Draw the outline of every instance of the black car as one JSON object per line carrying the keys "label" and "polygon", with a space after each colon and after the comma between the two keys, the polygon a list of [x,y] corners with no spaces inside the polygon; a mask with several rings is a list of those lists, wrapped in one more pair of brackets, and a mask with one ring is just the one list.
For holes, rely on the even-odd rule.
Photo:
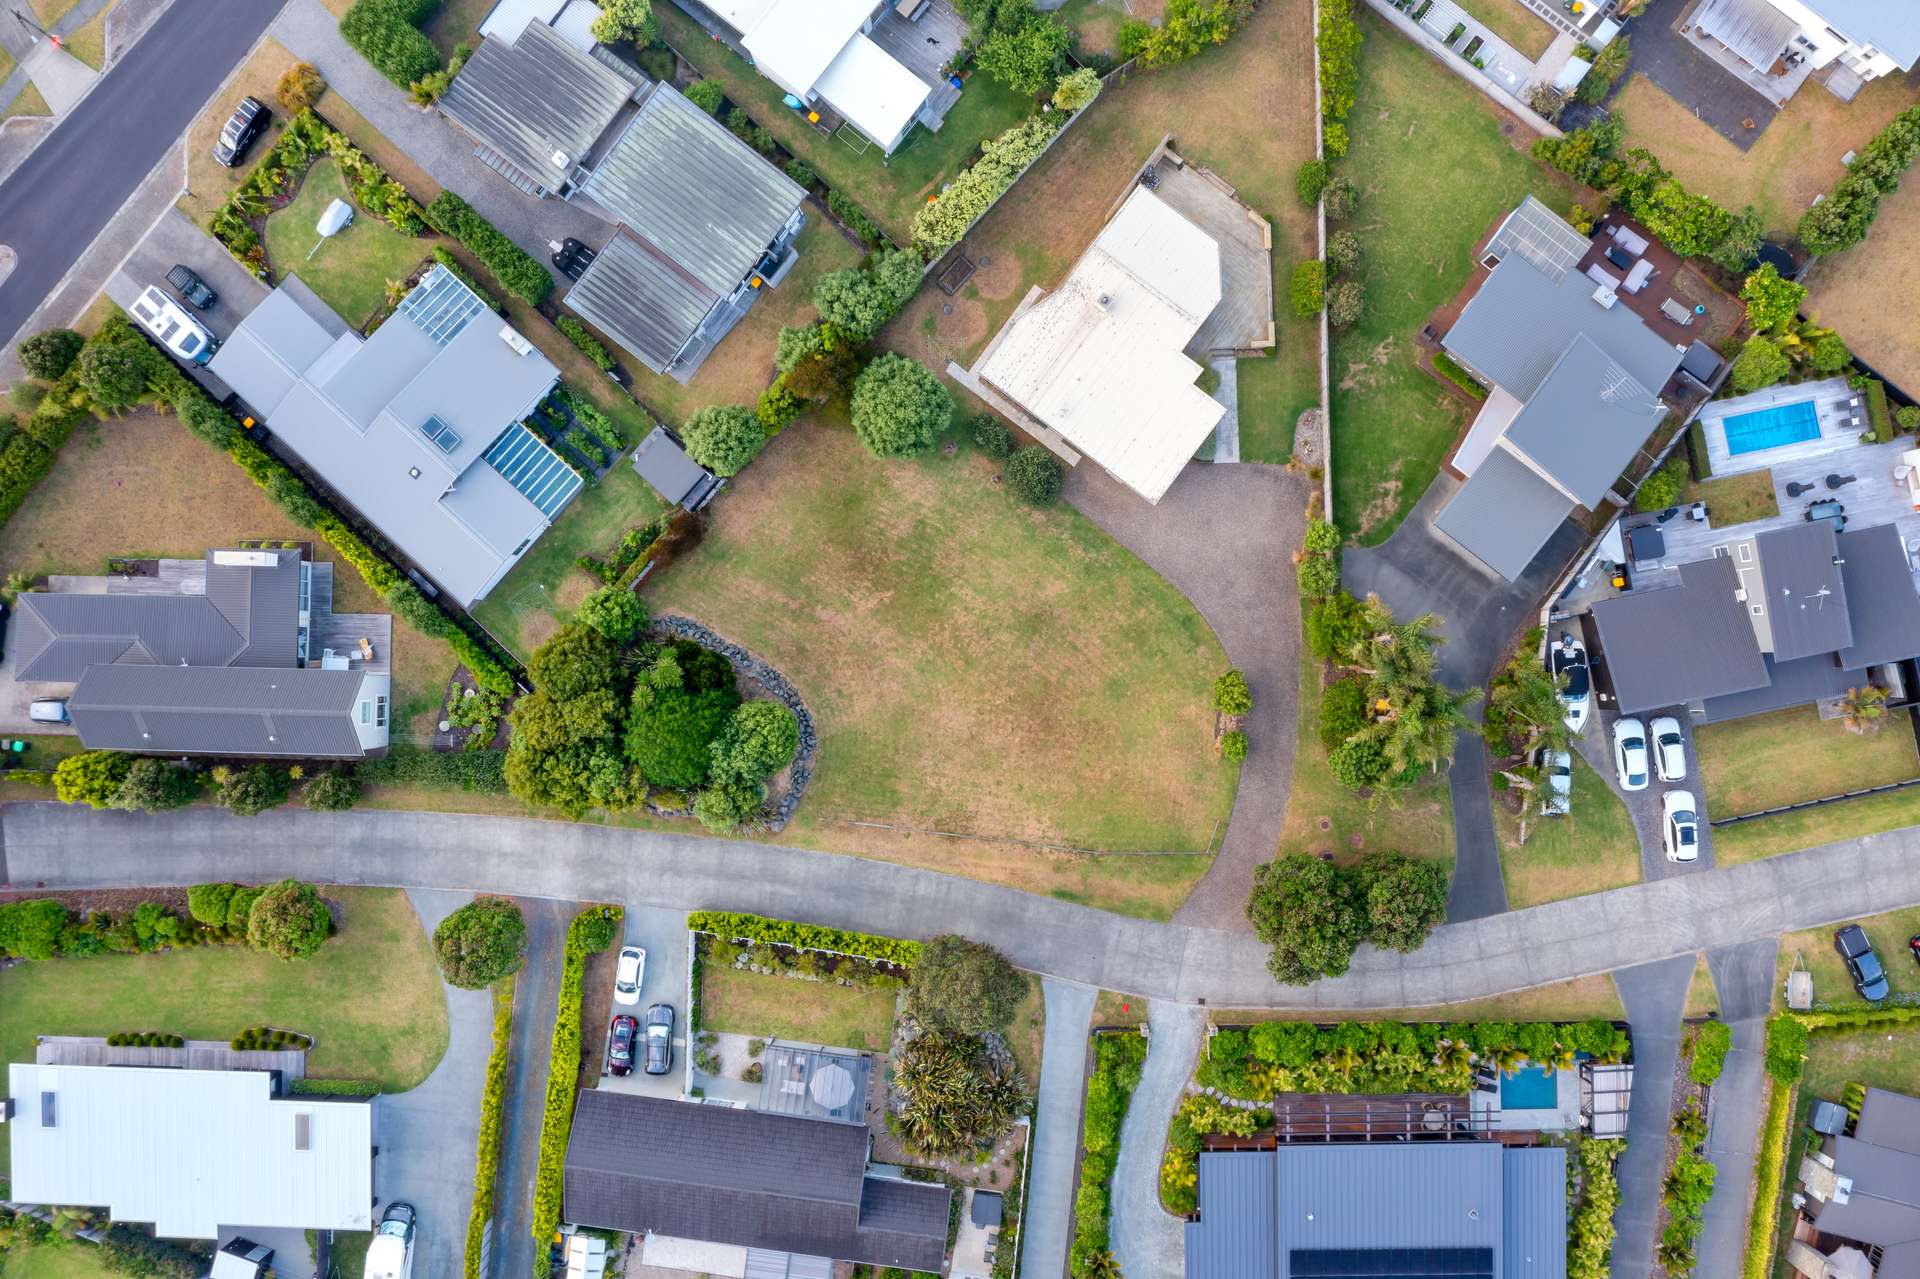
{"label": "black car", "polygon": [[1877,1002],[1886,998],[1889,992],[1888,981],[1883,967],[1863,929],[1857,923],[1843,927],[1834,934],[1835,948],[1845,963],[1854,986],[1862,998],[1872,1002]]}
{"label": "black car", "polygon": [[636,1019],[628,1014],[620,1014],[613,1019],[610,1031],[608,1057],[610,1073],[616,1076],[624,1076],[630,1073],[633,1062],[633,1050],[637,1027]]}
{"label": "black car", "polygon": [[646,1009],[645,1072],[651,1075],[664,1075],[670,1070],[672,1058],[671,1046],[674,1020],[673,1008],[665,1003],[657,1003]]}
{"label": "black car", "polygon": [[210,310],[217,304],[218,296],[196,273],[184,265],[175,264],[166,276],[166,281],[187,303],[201,310]]}
{"label": "black car", "polygon": [[223,166],[232,167],[240,164],[252,144],[265,129],[271,117],[269,109],[257,99],[250,96],[243,99],[225,125],[212,150],[213,158]]}

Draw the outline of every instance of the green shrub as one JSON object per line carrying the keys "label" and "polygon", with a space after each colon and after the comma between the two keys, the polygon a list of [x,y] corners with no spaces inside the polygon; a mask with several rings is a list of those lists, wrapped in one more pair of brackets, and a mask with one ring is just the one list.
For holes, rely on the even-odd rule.
{"label": "green shrub", "polygon": [[696,411],[684,424],[681,434],[689,456],[719,477],[736,476],[758,453],[767,442],[767,432],[753,412],[742,407],[713,405]]}
{"label": "green shrub", "polygon": [[1041,153],[1065,121],[1059,112],[1046,111],[1030,117],[982,145],[980,160],[957,174],[933,200],[921,206],[915,216],[912,236],[913,244],[931,258],[958,241],[981,215],[1005,192]]}
{"label": "green shrub", "polygon": [[16,348],[22,367],[29,376],[50,382],[59,379],[73,366],[85,344],[85,337],[72,329],[57,328],[40,332],[22,340]]}
{"label": "green shrub", "polygon": [[418,27],[438,6],[438,0],[422,4],[415,0],[358,0],[338,23],[342,38],[388,79],[404,91],[417,81],[441,68],[441,55]]}
{"label": "green shrub", "polygon": [[191,886],[188,891],[188,910],[191,918],[215,928],[227,928],[229,907],[238,885],[228,882],[216,882]]}
{"label": "green shrub", "polygon": [[359,799],[359,785],[352,774],[341,769],[329,768],[317,772],[303,788],[302,801],[309,810],[325,812],[338,812],[350,810]]}
{"label": "green shrub", "polygon": [[1351,676],[1328,683],[1323,691],[1318,718],[1318,735],[1324,750],[1331,754],[1365,726],[1366,686],[1362,680]]}
{"label": "green shrub", "polygon": [[1358,601],[1348,593],[1337,590],[1308,610],[1304,625],[1308,649],[1317,658],[1324,661],[1331,660],[1347,650],[1360,636],[1362,626],[1361,607]]}
{"label": "green shrub", "polygon": [[990,458],[1007,458],[1013,450],[1013,440],[1010,430],[997,416],[990,412],[983,411],[972,416],[968,421],[968,434],[974,445]]}
{"label": "green shrub", "polygon": [[1443,352],[1436,352],[1431,359],[1434,370],[1449,381],[1461,387],[1478,399],[1485,399],[1489,393],[1486,387],[1482,385],[1465,369]]}
{"label": "green shrub", "polygon": [[1357,322],[1365,312],[1365,296],[1363,286],[1356,280],[1348,279],[1335,282],[1327,292],[1326,305],[1329,323],[1338,328],[1347,327]]}
{"label": "green shrub", "polygon": [[252,901],[247,918],[247,939],[251,946],[288,960],[308,957],[317,951],[332,932],[332,914],[313,885],[292,879],[284,879],[266,888]]}
{"label": "green shrub", "polygon": [[526,939],[525,920],[518,906],[507,898],[482,896],[452,912],[433,930],[433,947],[443,975],[449,984],[464,989],[481,990],[518,971],[523,962]]}
{"label": "green shrub", "polygon": [[683,96],[710,115],[717,116],[725,98],[724,88],[718,81],[702,79],[690,85]]}
{"label": "green shrub", "polygon": [[496,1197],[498,1170],[504,1135],[503,1116],[510,1051],[515,978],[505,977],[493,991],[493,1017],[492,1046],[485,1070],[473,1182],[474,1190],[465,1240],[463,1279],[480,1279],[483,1246],[491,1223]]}
{"label": "green shrub", "polygon": [[1356,209],[1359,197],[1358,187],[1349,178],[1337,177],[1330,180],[1322,191],[1322,200],[1328,219],[1341,220],[1351,216]]}
{"label": "green shrub", "polygon": [[1689,1066],[1689,1076],[1694,1082],[1706,1085],[1714,1083],[1722,1073],[1726,1056],[1731,1046],[1731,1028],[1724,1022],[1716,1020],[1703,1024],[1696,1034]]}
{"label": "green shrub", "polygon": [[923,949],[918,942],[736,912],[694,911],[687,916],[687,928],[694,932],[703,932],[736,944],[757,942],[803,950],[819,950],[882,962],[900,968],[913,968]]}
{"label": "green shrub", "polygon": [[199,789],[199,775],[191,769],[160,759],[144,757],[134,760],[112,800],[113,807],[132,811],[155,812],[174,810],[191,803]]}
{"label": "green shrub", "polygon": [[290,1094],[345,1097],[375,1097],[384,1091],[378,1081],[357,1079],[304,1077],[287,1081],[287,1087]]}
{"label": "green shrub", "polygon": [[1765,1279],[1772,1274],[1775,1243],[1778,1232],[1781,1182],[1790,1143],[1789,1125],[1792,1116],[1794,1088],[1770,1079],[1768,1106],[1761,1126],[1756,1164],[1756,1190],[1753,1210],[1748,1223],[1748,1239],[1742,1263],[1741,1279]]}
{"label": "green shrub", "polygon": [[[1345,120],[1355,101],[1359,76],[1359,56],[1363,35],[1354,14],[1352,0],[1323,0],[1319,7],[1317,38],[1322,117],[1330,123]],[[1328,149],[1332,154],[1331,130],[1329,126]]]}
{"label": "green shrub", "polygon": [[1303,204],[1311,208],[1316,207],[1329,178],[1329,170],[1327,161],[1315,157],[1302,164],[1296,174],[1296,191]]}
{"label": "green shrub", "polygon": [[54,771],[56,796],[62,803],[84,803],[93,808],[100,809],[111,807],[131,769],[133,757],[113,751],[93,750],[70,756],[58,762]]}
{"label": "green shrub", "polygon": [[1110,1249],[1111,1180],[1116,1166],[1121,1129],[1132,1093],[1139,1081],[1147,1047],[1144,1037],[1133,1033],[1102,1034],[1095,1039],[1094,1069],[1089,1077],[1084,1103],[1083,1144],[1085,1149],[1075,1201],[1074,1232],[1069,1258],[1070,1273],[1077,1279],[1087,1275],[1088,1261]]}
{"label": "green shrub", "polygon": [[1712,476],[1712,467],[1706,442],[1703,423],[1697,418],[1688,426],[1687,437],[1687,449],[1691,472],[1696,480],[1706,480]]}
{"label": "green shrub", "polygon": [[1662,466],[1644,480],[1635,496],[1635,509],[1644,512],[1664,510],[1677,503],[1687,478],[1686,461],[1682,454],[1674,452]]}
{"label": "green shrub", "polygon": [[1629,38],[1620,34],[1599,52],[1590,68],[1577,86],[1574,96],[1580,102],[1596,106],[1604,99],[1627,68],[1630,53]]}
{"label": "green shrub", "polygon": [[[424,209],[426,221],[436,229],[454,238],[476,256],[508,291],[534,306],[544,301],[553,288],[553,278],[545,266],[509,239],[455,193],[444,190]],[[372,0],[360,0],[362,6]]]}
{"label": "green shrub", "polygon": [[1801,218],[1798,237],[1816,255],[1840,251],[1864,240],[1877,214],[1880,198],[1898,188],[1901,176],[1920,150],[1920,106],[1906,108],[1861,150],[1826,199],[1812,206]]}
{"label": "green shrub", "polygon": [[1246,732],[1239,730],[1232,730],[1221,735],[1220,746],[1221,754],[1227,761],[1237,763],[1245,759],[1249,746]]}
{"label": "green shrub", "polygon": [[1800,1019],[1791,1014],[1781,1013],[1770,1018],[1767,1024],[1764,1063],[1767,1073],[1780,1084],[1791,1085],[1797,1081],[1802,1071],[1809,1034],[1808,1026]]}
{"label": "green shrub", "polygon": [[829,192],[827,202],[829,210],[859,238],[869,245],[876,245],[883,239],[879,229],[857,204],[836,189]]}
{"label": "green shrub", "polygon": [[286,769],[263,763],[256,763],[242,768],[215,768],[214,776],[218,786],[215,796],[216,803],[239,816],[252,816],[284,804],[290,795],[292,779]]}
{"label": "green shrub", "polygon": [[1624,1141],[1589,1138],[1578,1143],[1578,1161],[1581,1177],[1581,1193],[1578,1205],[1572,1212],[1568,1228],[1567,1279],[1608,1279],[1615,1231],[1614,1218],[1619,1196],[1615,1164],[1624,1146]]}
{"label": "green shrub", "polygon": [[851,400],[851,417],[856,434],[868,451],[881,458],[910,456],[926,451],[951,420],[952,400],[936,376],[916,361],[888,351],[875,358],[855,380]]}
{"label": "green shrub", "polygon": [[711,744],[712,765],[709,776],[716,783],[755,786],[791,763],[797,754],[800,738],[798,720],[794,712],[781,702],[758,698],[736,707],[719,736]]}
{"label": "green shrub", "polygon": [[1040,445],[1028,445],[1017,450],[1005,461],[1004,476],[1008,487],[1024,500],[1034,505],[1049,505],[1058,498],[1065,479],[1065,465],[1050,451]]}
{"label": "green shrub", "polygon": [[593,907],[576,916],[569,929],[550,1052],[548,1080],[535,1181],[532,1236],[542,1244],[552,1239],[559,1220],[563,1190],[565,1156],[569,1138],[582,1054],[581,1024],[584,970],[588,956],[610,945],[623,912],[617,907]]}
{"label": "green shrub", "polygon": [[1211,697],[1213,709],[1225,715],[1243,715],[1251,711],[1253,704],[1253,697],[1245,675],[1237,669],[1231,669],[1216,679],[1212,687]]}
{"label": "green shrub", "polygon": [[1920,430],[1920,406],[1910,405],[1904,405],[1894,411],[1893,417],[1900,431],[1906,433],[1912,433]]}
{"label": "green shrub", "polygon": [[613,370],[616,361],[606,349],[579,320],[572,316],[563,314],[556,321],[556,325],[574,346],[587,356],[592,363],[603,371]]}
{"label": "green shrub", "polygon": [[1746,277],[1739,295],[1746,304],[1746,321],[1755,332],[1783,331],[1792,324],[1807,293],[1805,286],[1782,278],[1773,263],[1765,263]]}
{"label": "green shrub", "polygon": [[1325,298],[1325,264],[1317,259],[1298,263],[1291,274],[1290,297],[1294,314],[1301,318],[1310,318],[1320,313],[1324,306]]}
{"label": "green shrub", "polygon": [[1356,269],[1363,255],[1360,239],[1352,231],[1338,231],[1329,237],[1326,248],[1326,261],[1331,271],[1342,274],[1350,273]]}
{"label": "green shrub", "polygon": [[69,921],[69,912],[61,902],[47,897],[0,904],[0,954],[34,961],[51,959],[59,952],[62,933]]}
{"label": "green shrub", "polygon": [[1869,378],[1865,380],[1864,390],[1868,408],[1873,442],[1890,442],[1894,434],[1884,383],[1878,378]]}
{"label": "green shrub", "polygon": [[807,163],[796,158],[788,160],[783,167],[783,171],[789,179],[803,188],[810,190],[818,180],[816,171]]}

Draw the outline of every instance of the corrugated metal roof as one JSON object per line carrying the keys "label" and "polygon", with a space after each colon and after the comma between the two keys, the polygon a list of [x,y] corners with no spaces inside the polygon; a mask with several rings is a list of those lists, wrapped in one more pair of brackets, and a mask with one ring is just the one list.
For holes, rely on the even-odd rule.
{"label": "corrugated metal roof", "polygon": [[366,755],[356,723],[366,674],[351,670],[197,667],[170,665],[94,665],[83,673],[68,701],[75,729],[90,748],[164,754],[205,754],[356,759]]}
{"label": "corrugated metal roof", "polygon": [[510,43],[490,37],[484,40],[438,102],[441,114],[539,180],[549,192],[561,189],[634,91],[632,82],[574,47],[542,21],[534,20]]}
{"label": "corrugated metal roof", "polygon": [[240,552],[248,562],[236,564],[233,552],[215,548],[206,554],[205,595],[209,602],[246,641],[246,646],[231,659],[231,665],[254,667],[291,667],[298,663],[299,594],[302,556],[295,550]]}
{"label": "corrugated metal roof", "polygon": [[603,248],[564,299],[569,307],[657,373],[664,373],[720,299],[656,248],[622,228]]}
{"label": "corrugated metal roof", "polygon": [[1503,447],[1495,446],[1464,485],[1433,518],[1433,525],[1478,559],[1509,580],[1517,580],[1572,510],[1574,502]]}
{"label": "corrugated metal roof", "polygon": [[1554,1146],[1503,1148],[1502,1279],[1565,1279],[1567,1238],[1566,1197],[1567,1148]]}
{"label": "corrugated metal roof", "polygon": [[1199,1156],[1197,1189],[1198,1219],[1185,1225],[1186,1279],[1275,1279],[1278,1273],[1275,1188],[1276,1164],[1272,1151],[1204,1152]]}
{"label": "corrugated metal roof", "polygon": [[1583,505],[1594,510],[1667,411],[1658,398],[1584,333],[1577,335],[1507,429],[1505,436]]}
{"label": "corrugated metal roof", "polygon": [[[19,595],[16,606],[21,624],[13,637],[17,681],[76,681],[89,665],[127,658],[133,662],[225,667],[248,649],[247,639],[206,596],[173,596],[29,592]],[[283,665],[292,667],[296,656],[289,645]]]}
{"label": "corrugated metal roof", "polygon": [[1822,1232],[1871,1245],[1889,1245],[1920,1240],[1920,1156],[1842,1135],[1834,1139],[1835,1173],[1853,1180],[1849,1201],[1817,1203],[1817,1222]]}
{"label": "corrugated metal roof", "polygon": [[1809,8],[1854,41],[1871,45],[1887,55],[1904,70],[1911,70],[1920,58],[1920,7],[1902,0],[1802,0]]}
{"label": "corrugated metal roof", "polygon": [[1771,68],[1800,29],[1800,22],[1765,0],[1705,0],[1690,19],[1696,30],[1721,42],[1740,58],[1764,73]]}
{"label": "corrugated metal roof", "polygon": [[1830,655],[1853,642],[1846,587],[1837,559],[1837,543],[1831,523],[1821,520],[1766,530],[1755,537],[1773,644],[1772,655],[1778,664],[1818,655]]}
{"label": "corrugated metal roof", "polygon": [[1732,559],[1720,557],[1679,566],[1680,585],[1641,589],[1594,604],[1592,613],[1622,713],[1633,714],[1766,687],[1770,678],[1744,604],[1734,597],[1739,585]]}
{"label": "corrugated metal roof", "polygon": [[799,186],[670,85],[660,84],[649,94],[621,136],[584,184],[584,191],[718,298],[728,295],[743,280],[801,204],[805,194]]}
{"label": "corrugated metal roof", "polygon": [[1920,1156],[1920,1098],[1868,1087],[1855,1130],[1858,1137],[1875,1145]]}
{"label": "corrugated metal roof", "polygon": [[1821,654],[1780,663],[1770,655],[1762,655],[1765,683],[1753,689],[1704,699],[1704,722],[1714,723],[1806,705],[1824,698],[1839,696],[1850,686],[1861,681],[1838,667],[1830,654]]}
{"label": "corrugated metal roof", "polygon": [[1842,667],[1851,671],[1920,655],[1920,593],[1916,592],[1899,528],[1891,523],[1840,534],[1837,539],[1852,629],[1852,643],[1839,653]]}

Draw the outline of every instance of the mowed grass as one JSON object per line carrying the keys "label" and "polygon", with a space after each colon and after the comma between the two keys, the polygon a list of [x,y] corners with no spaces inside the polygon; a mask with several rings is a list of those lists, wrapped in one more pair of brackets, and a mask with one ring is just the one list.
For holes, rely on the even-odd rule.
{"label": "mowed grass", "polygon": [[[280,78],[298,59],[272,38],[263,38],[250,57],[236,69],[220,93],[215,93],[188,129],[185,145],[188,169],[187,188],[175,204],[204,229],[214,211],[233,193],[281,135],[287,117],[274,92]],[[267,129],[254,143],[242,165],[228,169],[212,159],[211,149],[240,99],[251,95],[267,105],[273,114]],[[323,95],[315,109],[331,118],[336,107],[345,104],[336,96]]]}
{"label": "mowed grass", "polygon": [[[958,870],[966,850],[932,832],[1096,850],[1203,853],[1231,805],[1236,779],[1212,752],[1207,689],[1227,661],[1212,631],[1174,588],[1069,507],[1027,508],[991,480],[999,467],[972,452],[902,461],[875,460],[843,426],[809,419],[786,429],[715,505],[704,543],[648,584],[653,610],[691,615],[758,653],[793,681],[813,711],[822,743],[798,826],[821,832],[851,821],[885,822],[919,830],[877,832],[878,854]],[[1205,858],[1119,857],[1115,870],[1151,891],[1154,910],[1204,866]],[[1066,857],[1063,877],[1023,885],[1083,894],[1085,859]],[[1009,845],[1005,873],[1029,874],[1051,861],[1041,850]]]}
{"label": "mowed grass", "polygon": [[14,100],[0,114],[0,121],[20,117],[46,117],[52,114],[50,106],[36,86],[28,82]]}
{"label": "mowed grass", "polygon": [[[191,434],[174,418],[143,409],[122,417],[84,425],[67,441],[55,466],[0,531],[0,573],[101,574],[109,557],[199,559],[209,550],[247,538],[310,541],[315,559],[334,563],[334,607],[339,612],[387,613],[388,609],[350,565],[338,560],[329,545],[291,520],[237,466]],[[391,721],[394,740],[426,740],[456,660],[445,640],[426,637],[398,618],[394,618],[394,714]]]}
{"label": "mowed grass", "polygon": [[1841,719],[1821,720],[1812,706],[1695,728],[1695,743],[1708,815],[1720,818],[1920,776],[1920,763],[1911,722],[1904,712],[1891,712],[1881,718],[1879,731],[1861,735],[1849,733]]}
{"label": "mowed grass", "polygon": [[[297,275],[351,326],[362,327],[383,304],[390,283],[403,282],[431,252],[431,241],[400,232],[358,206],[351,198],[338,162],[325,158],[310,166],[292,203],[267,218],[265,237],[269,258],[280,276]],[[352,224],[323,241],[315,228],[323,212],[336,199],[345,200],[356,209]]]}
{"label": "mowed grass", "polygon": [[[1633,823],[1623,803],[1579,755],[1574,755],[1570,811],[1565,817],[1542,817],[1536,793],[1522,818],[1510,813],[1503,795],[1495,794],[1494,810],[1509,908],[1515,909],[1637,883],[1640,878],[1640,849]],[[1520,840],[1522,821],[1525,825],[1525,843]]]}
{"label": "mowed grass", "polygon": [[883,342],[939,370],[951,359],[969,367],[1032,286],[1054,289],[1104,225],[1109,212],[1156,145],[1171,131],[1173,148],[1189,162],[1213,170],[1271,224],[1277,350],[1238,364],[1241,458],[1247,461],[1285,462],[1298,415],[1318,403],[1318,324],[1294,318],[1286,301],[1286,284],[1296,263],[1316,254],[1313,216],[1295,194],[1295,172],[1315,151],[1311,0],[1268,0],[1230,41],[1171,68],[1134,74],[1107,89],[962,243],[979,269],[956,297],[928,288],[883,331]]}
{"label": "mowed grass", "polygon": [[1689,481],[1681,496],[1680,505],[1688,505],[1696,501],[1706,502],[1716,529],[1779,515],[1772,470],[1761,470],[1702,481]]}
{"label": "mowed grass", "polygon": [[29,1245],[16,1245],[0,1253],[0,1279],[110,1279],[118,1273],[107,1266],[97,1245],[78,1239],[61,1239],[56,1237],[53,1241]]}
{"label": "mowed grass", "polygon": [[102,69],[105,59],[105,25],[108,16],[115,6],[111,3],[64,40],[67,51],[87,65],[97,70]]}
{"label": "mowed grass", "polygon": [[703,969],[700,1012],[702,1029],[769,1039],[780,1038],[826,1045],[884,1052],[890,1044],[897,992],[892,988],[844,987],[710,965]]}
{"label": "mowed grass", "polygon": [[1538,60],[1555,38],[1556,31],[1529,11],[1517,0],[1458,0],[1460,7],[1509,45],[1531,60]]}
{"label": "mowed grass", "polygon": [[[1891,75],[1869,83],[1850,104],[1823,90],[1797,94],[1744,153],[1641,74],[1633,74],[1621,89],[1611,109],[1627,124],[1624,146],[1649,148],[1687,188],[1736,211],[1752,205],[1770,232],[1790,233],[1818,195],[1831,189],[1845,171],[1840,157],[1860,148],[1914,99],[1914,80]],[[1517,8],[1516,0],[1478,0]]]}
{"label": "mowed grass", "polygon": [[1423,51],[1364,9],[1359,20],[1365,35],[1358,101],[1348,120],[1350,151],[1334,169],[1354,180],[1362,192],[1355,216],[1340,228],[1353,231],[1362,243],[1366,311],[1359,322],[1334,336],[1332,354],[1332,458],[1336,523],[1364,544],[1376,544],[1390,535],[1432,480],[1468,417],[1465,406],[1415,364],[1413,338],[1432,312],[1460,291],[1472,271],[1471,250],[1496,220],[1530,192],[1563,213],[1573,201],[1569,189],[1523,150],[1534,134],[1502,113]]}
{"label": "mowed grass", "polygon": [[[1843,962],[1832,944],[1837,925],[1788,934],[1781,939],[1776,990],[1783,992],[1787,975],[1797,954],[1813,977],[1815,1004],[1859,1002]],[[1908,939],[1920,932],[1920,905],[1856,921],[1864,928],[1886,971],[1894,1002],[1920,995],[1920,964],[1916,964],[1908,949]]]}
{"label": "mowed grass", "polygon": [[1920,387],[1920,324],[1914,324],[1911,308],[1898,302],[1920,291],[1920,254],[1913,250],[1920,241],[1920,180],[1909,180],[1896,192],[1883,198],[1867,241],[1839,254],[1817,259],[1806,280],[1811,290],[1805,309],[1811,317],[1843,335],[1850,348],[1888,378],[1911,391]]}

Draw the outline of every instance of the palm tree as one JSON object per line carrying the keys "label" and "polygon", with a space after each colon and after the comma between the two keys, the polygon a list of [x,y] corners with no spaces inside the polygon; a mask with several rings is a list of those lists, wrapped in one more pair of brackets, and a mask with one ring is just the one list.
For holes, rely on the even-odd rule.
{"label": "palm tree", "polygon": [[1361,637],[1352,643],[1344,655],[1346,666],[1367,677],[1367,724],[1356,737],[1377,741],[1388,767],[1375,791],[1375,800],[1411,784],[1421,772],[1451,761],[1455,733],[1471,725],[1463,710],[1480,692],[1453,693],[1438,682],[1436,648],[1443,640],[1434,633],[1440,619],[1429,613],[1400,623],[1377,595],[1370,595],[1361,610]]}
{"label": "palm tree", "polygon": [[1869,685],[1849,689],[1842,699],[1841,708],[1845,726],[1849,732],[1859,735],[1877,732],[1882,725],[1886,712],[1887,690]]}
{"label": "palm tree", "polygon": [[1079,1271],[1079,1279],[1123,1279],[1122,1272],[1112,1252],[1108,1251],[1099,1251],[1087,1255]]}
{"label": "palm tree", "polygon": [[1568,677],[1549,672],[1532,652],[1518,653],[1490,686],[1482,733],[1495,750],[1526,765],[1536,750],[1566,751],[1571,745],[1560,696]]}

